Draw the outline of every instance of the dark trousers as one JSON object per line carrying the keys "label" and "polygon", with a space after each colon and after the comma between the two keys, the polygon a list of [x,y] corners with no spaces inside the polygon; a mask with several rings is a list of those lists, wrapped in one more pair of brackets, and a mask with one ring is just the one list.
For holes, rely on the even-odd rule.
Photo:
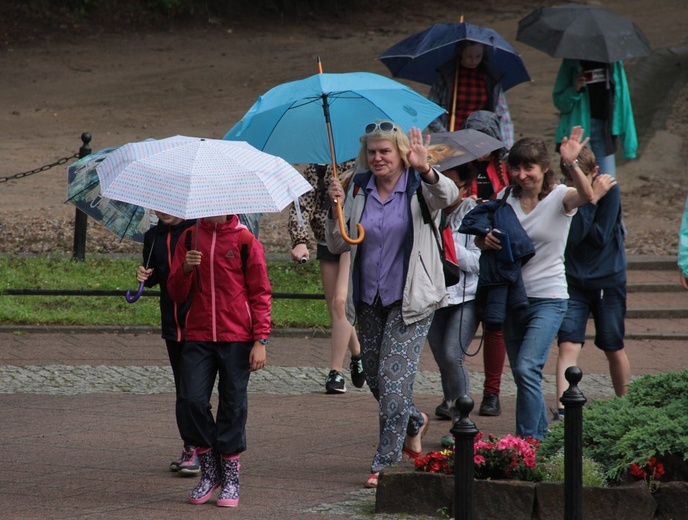
{"label": "dark trousers", "polygon": [[[246,448],[245,427],[247,419],[247,388],[250,374],[249,357],[253,342],[229,343],[197,342],[187,341],[182,352],[181,369],[181,394],[177,404],[177,415],[184,444],[200,447],[213,447],[225,456],[243,452]],[[216,420],[213,418],[210,400],[217,376],[219,400]]]}
{"label": "dark trousers", "polygon": [[176,415],[177,425],[181,436],[183,437],[182,432],[182,428],[178,411],[179,410],[180,388],[181,383],[180,379],[181,367],[181,359],[184,342],[180,342],[172,340],[165,340],[169,359],[173,374],[176,398],[176,408],[177,412]]}

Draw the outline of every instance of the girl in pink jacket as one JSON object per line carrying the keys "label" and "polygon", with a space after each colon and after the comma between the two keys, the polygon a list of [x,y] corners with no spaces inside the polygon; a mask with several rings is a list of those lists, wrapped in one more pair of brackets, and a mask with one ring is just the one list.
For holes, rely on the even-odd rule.
{"label": "girl in pink jacket", "polygon": [[[239,497],[239,455],[246,449],[247,389],[250,373],[265,367],[267,339],[271,328],[271,289],[262,245],[239,221],[236,215],[203,218],[197,226],[189,228],[178,242],[168,282],[169,295],[176,301],[184,301],[191,295],[191,303],[186,322],[186,343],[182,351],[180,396],[178,413],[179,427],[185,443],[196,447],[201,467],[201,479],[189,496],[190,503],[203,504],[221,487],[217,506],[237,507]],[[216,377],[218,381],[219,402],[216,419],[212,415],[210,401]]]}

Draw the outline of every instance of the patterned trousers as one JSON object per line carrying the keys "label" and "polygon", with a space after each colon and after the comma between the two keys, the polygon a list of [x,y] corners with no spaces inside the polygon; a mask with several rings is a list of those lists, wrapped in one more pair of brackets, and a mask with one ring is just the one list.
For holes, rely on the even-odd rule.
{"label": "patterned trousers", "polygon": [[432,315],[417,322],[408,325],[404,324],[401,313],[401,304],[397,303],[386,307],[379,305],[373,306],[360,302],[358,317],[359,333],[364,368],[367,384],[379,404],[379,418],[380,438],[378,447],[371,466],[371,472],[377,472],[401,460],[403,444],[406,436],[417,436],[424,423],[423,417],[413,403],[413,387],[420,357],[432,320]]}

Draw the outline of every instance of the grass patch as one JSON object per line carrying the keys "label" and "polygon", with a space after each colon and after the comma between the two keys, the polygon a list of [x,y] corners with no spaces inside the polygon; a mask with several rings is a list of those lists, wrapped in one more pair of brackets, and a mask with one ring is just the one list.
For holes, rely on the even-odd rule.
{"label": "grass patch", "polygon": [[[89,258],[84,262],[76,262],[68,258],[34,257],[17,257],[6,255],[0,257],[0,322],[4,325],[70,325],[93,326],[104,325],[159,326],[160,320],[157,296],[146,297],[146,290],[143,297],[134,304],[127,304],[123,296],[25,296],[3,295],[6,290],[96,290],[123,291],[139,288],[134,275],[140,260],[129,258]],[[330,328],[330,321],[324,299],[299,299],[273,298],[272,324],[274,328],[285,327]],[[322,287],[317,262],[296,265],[290,262],[268,262],[268,272],[274,294],[322,294]]]}

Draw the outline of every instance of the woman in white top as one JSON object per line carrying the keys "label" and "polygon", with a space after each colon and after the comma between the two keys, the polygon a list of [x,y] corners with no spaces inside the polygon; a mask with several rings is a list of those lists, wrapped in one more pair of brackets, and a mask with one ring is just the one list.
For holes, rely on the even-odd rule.
{"label": "woman in white top", "polygon": [[[516,419],[516,435],[544,439],[548,430],[547,412],[541,386],[542,370],[567,308],[568,293],[564,265],[564,253],[572,216],[576,213],[576,208],[590,201],[593,195],[592,188],[577,163],[578,153],[589,139],[582,140],[583,131],[582,127],[574,127],[569,137],[562,141],[560,152],[562,159],[571,172],[575,188],[570,188],[559,183],[551,165],[550,157],[543,140],[539,138],[523,138],[516,142],[509,152],[508,167],[515,186],[507,200],[535,247],[535,254],[521,270],[529,305],[525,310],[508,312],[504,325],[504,333],[506,348],[517,390]],[[494,235],[493,230],[484,237],[476,237],[476,244],[482,249],[501,249],[500,242]]]}

